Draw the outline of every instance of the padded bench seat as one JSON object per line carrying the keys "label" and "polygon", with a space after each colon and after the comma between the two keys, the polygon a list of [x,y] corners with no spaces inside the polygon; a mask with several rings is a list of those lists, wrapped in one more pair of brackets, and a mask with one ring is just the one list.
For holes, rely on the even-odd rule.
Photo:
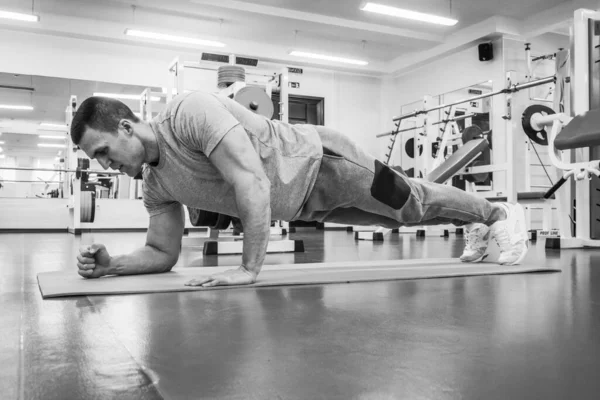
{"label": "padded bench seat", "polygon": [[464,167],[467,165],[480,154],[490,146],[486,139],[476,139],[467,142],[449,157],[437,168],[430,173],[426,178],[428,181],[436,183],[444,183]]}
{"label": "padded bench seat", "polygon": [[594,109],[573,118],[561,131],[557,136],[554,143],[557,150],[566,150],[589,147],[600,146],[600,109]]}

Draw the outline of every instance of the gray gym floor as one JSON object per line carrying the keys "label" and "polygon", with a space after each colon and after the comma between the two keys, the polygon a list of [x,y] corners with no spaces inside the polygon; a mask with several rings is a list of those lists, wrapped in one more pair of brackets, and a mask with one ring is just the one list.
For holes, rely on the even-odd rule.
{"label": "gray gym floor", "polygon": [[[497,276],[218,291],[116,296],[95,296],[42,301],[35,275],[42,271],[75,270],[75,256],[80,243],[103,242],[113,254],[129,251],[143,244],[145,233],[119,233],[85,234],[80,238],[64,233],[50,234],[0,234],[0,399],[7,399],[345,399],[597,399],[600,387],[600,250],[546,251],[541,245],[532,247],[528,260],[563,268],[563,273]],[[267,264],[352,260],[458,257],[463,245],[461,237],[418,239],[412,235],[393,235],[386,243],[355,242],[352,233],[301,228],[295,237],[305,239],[306,254],[268,255]],[[201,247],[184,249],[178,265],[199,268],[234,264],[240,257],[202,258]]]}

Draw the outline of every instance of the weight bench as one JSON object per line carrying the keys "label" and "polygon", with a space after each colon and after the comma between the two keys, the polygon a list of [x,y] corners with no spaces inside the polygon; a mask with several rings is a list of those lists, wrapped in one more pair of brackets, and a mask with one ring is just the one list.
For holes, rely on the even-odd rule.
{"label": "weight bench", "polygon": [[426,180],[430,182],[438,183],[442,184],[452,177],[463,168],[469,164],[488,148],[489,148],[489,142],[485,139],[476,139],[467,142],[449,157],[437,168],[427,175]]}
{"label": "weight bench", "polygon": [[567,125],[563,127],[561,131],[554,140],[554,147],[558,150],[562,151],[589,147],[600,146],[600,109],[595,109],[574,117]]}

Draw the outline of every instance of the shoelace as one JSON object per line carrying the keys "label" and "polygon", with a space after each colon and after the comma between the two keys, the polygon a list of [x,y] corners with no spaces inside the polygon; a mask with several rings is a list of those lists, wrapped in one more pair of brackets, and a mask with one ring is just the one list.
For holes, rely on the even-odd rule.
{"label": "shoelace", "polygon": [[478,228],[474,228],[474,229],[470,231],[467,233],[466,244],[465,248],[468,250],[476,250],[476,247],[474,246],[477,241],[479,234],[480,229]]}
{"label": "shoelace", "polygon": [[511,246],[510,239],[510,235],[508,230],[506,226],[501,227],[503,228],[497,230],[494,235],[494,238],[501,251],[504,252],[509,250]]}

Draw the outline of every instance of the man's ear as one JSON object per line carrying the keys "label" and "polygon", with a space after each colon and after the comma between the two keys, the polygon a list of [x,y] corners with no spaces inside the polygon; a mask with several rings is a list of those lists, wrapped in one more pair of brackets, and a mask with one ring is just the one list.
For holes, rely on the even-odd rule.
{"label": "man's ear", "polygon": [[119,123],[119,129],[121,129],[123,130],[125,134],[131,135],[133,132],[133,127],[132,122],[126,119],[122,119]]}

